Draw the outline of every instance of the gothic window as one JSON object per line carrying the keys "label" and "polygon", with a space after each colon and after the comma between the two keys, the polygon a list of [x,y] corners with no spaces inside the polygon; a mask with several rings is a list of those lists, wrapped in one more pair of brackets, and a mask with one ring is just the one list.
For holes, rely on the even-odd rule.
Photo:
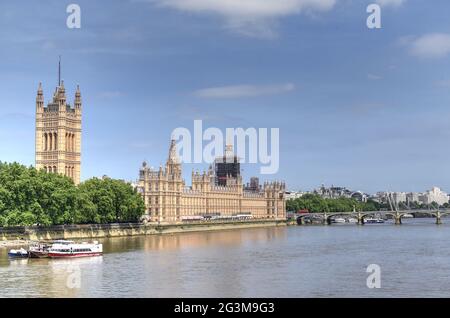
{"label": "gothic window", "polygon": [[70,133],[68,133],[67,136],[67,151],[70,152]]}

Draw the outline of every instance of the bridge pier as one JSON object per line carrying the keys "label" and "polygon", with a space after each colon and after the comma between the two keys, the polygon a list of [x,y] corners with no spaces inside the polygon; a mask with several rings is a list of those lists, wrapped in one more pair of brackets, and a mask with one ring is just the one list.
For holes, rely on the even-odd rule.
{"label": "bridge pier", "polygon": [[394,216],[395,221],[395,225],[400,225],[402,224],[401,217],[401,216],[397,214],[397,215]]}
{"label": "bridge pier", "polygon": [[364,221],[362,213],[358,212],[357,215],[357,224],[360,225],[364,225]]}
{"label": "bridge pier", "polygon": [[436,216],[436,223],[437,225],[441,225],[442,223],[441,219],[441,215],[440,211],[437,211]]}
{"label": "bridge pier", "polygon": [[327,225],[331,224],[329,222],[328,215],[325,213],[323,216],[323,225]]}
{"label": "bridge pier", "polygon": [[358,221],[357,224],[360,225],[364,225],[364,221],[363,217],[358,217]]}

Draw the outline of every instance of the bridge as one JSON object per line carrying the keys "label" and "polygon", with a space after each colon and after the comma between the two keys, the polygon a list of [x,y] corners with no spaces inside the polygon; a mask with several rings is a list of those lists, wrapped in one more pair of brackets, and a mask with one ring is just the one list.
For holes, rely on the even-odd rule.
{"label": "bridge", "polygon": [[327,225],[331,224],[332,218],[341,216],[342,217],[346,217],[353,218],[357,219],[357,224],[361,225],[365,224],[365,218],[370,217],[380,216],[384,218],[389,218],[393,219],[396,225],[402,224],[402,218],[406,215],[413,215],[415,218],[417,214],[426,215],[436,218],[436,224],[442,224],[442,218],[446,216],[450,215],[450,209],[446,209],[444,210],[411,210],[383,211],[370,211],[336,212],[308,213],[303,214],[296,216],[297,224],[301,225],[305,224],[305,218],[310,218],[321,219],[323,225]]}

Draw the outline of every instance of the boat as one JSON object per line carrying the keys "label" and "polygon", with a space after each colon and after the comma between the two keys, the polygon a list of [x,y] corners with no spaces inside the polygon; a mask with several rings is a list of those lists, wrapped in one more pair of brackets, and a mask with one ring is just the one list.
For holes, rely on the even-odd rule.
{"label": "boat", "polygon": [[29,257],[32,258],[47,258],[48,256],[48,251],[51,246],[52,245],[47,243],[41,242],[37,242],[29,246]]}
{"label": "boat", "polygon": [[371,217],[372,218],[368,218],[364,220],[364,223],[369,224],[378,224],[385,223],[385,220],[381,218],[377,218]]}
{"label": "boat", "polygon": [[414,218],[414,215],[412,214],[407,213],[403,215],[402,218]]}
{"label": "boat", "polygon": [[71,258],[82,257],[101,256],[103,253],[103,246],[96,241],[92,243],[83,242],[81,243],[76,243],[73,241],[66,241],[63,240],[59,241],[55,241],[48,250],[48,258]]}
{"label": "boat", "polygon": [[346,221],[349,223],[355,224],[353,223],[358,223],[358,220],[355,218],[348,218]]}
{"label": "boat", "polygon": [[338,218],[331,219],[333,220],[330,222],[334,223],[338,223],[340,224],[342,223],[346,223],[346,220],[343,218],[338,217]]}
{"label": "boat", "polygon": [[20,250],[12,249],[8,252],[8,256],[12,258],[28,258],[28,251],[22,248],[18,249]]}

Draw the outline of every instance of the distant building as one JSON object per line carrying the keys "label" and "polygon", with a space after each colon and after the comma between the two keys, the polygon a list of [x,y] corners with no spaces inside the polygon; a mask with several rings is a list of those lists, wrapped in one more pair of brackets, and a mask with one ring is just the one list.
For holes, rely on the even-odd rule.
{"label": "distant building", "polygon": [[434,202],[435,202],[441,206],[446,203],[449,203],[449,197],[447,193],[443,192],[440,188],[436,187],[431,188],[433,189],[427,191],[420,196],[419,198],[422,203],[426,204],[430,204]]}
{"label": "distant building", "polygon": [[259,188],[259,178],[257,177],[252,177],[250,180],[250,189],[254,191],[257,191]]}
{"label": "distant building", "polygon": [[247,191],[253,192],[257,192],[261,190],[261,187],[259,183],[259,178],[255,177],[251,177],[253,178],[250,178],[250,183],[247,183],[244,189]]}
{"label": "distant building", "polygon": [[366,194],[360,191],[353,191],[348,189],[344,187],[340,187],[332,186],[328,188],[323,185],[319,188],[314,190],[313,193],[319,195],[323,198],[333,199],[340,198],[352,198],[358,201],[362,202],[366,202],[369,196]]}
{"label": "distant building", "polygon": [[406,194],[406,201],[408,205],[414,203],[420,203],[420,193],[417,193],[411,192]]}
{"label": "distant building", "polygon": [[356,191],[351,194],[351,198],[356,200],[360,202],[367,202],[369,195],[366,194],[360,191]]}
{"label": "distant building", "polygon": [[286,200],[288,200],[300,198],[308,192],[294,191],[286,191],[285,194]]}
{"label": "distant building", "polygon": [[407,201],[407,194],[404,192],[393,192],[392,195],[392,200],[393,198],[394,202],[401,203],[406,203]]}
{"label": "distant building", "polygon": [[403,192],[378,192],[376,196],[376,200],[381,203],[388,204],[389,202],[388,197],[390,197],[394,204],[405,203],[408,205],[415,203],[428,205],[435,202],[441,206],[446,203],[449,203],[449,195],[437,187],[433,187],[432,189],[422,193],[414,192],[407,193]]}

